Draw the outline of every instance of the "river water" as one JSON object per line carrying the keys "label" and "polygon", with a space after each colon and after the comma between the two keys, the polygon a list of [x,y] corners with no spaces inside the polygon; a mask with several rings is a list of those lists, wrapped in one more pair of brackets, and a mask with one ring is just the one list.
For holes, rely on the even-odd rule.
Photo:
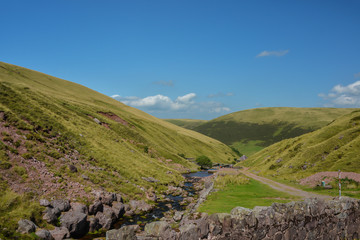
{"label": "river water", "polygon": [[[155,221],[159,221],[169,210],[176,211],[183,211],[186,209],[186,205],[179,204],[185,199],[181,196],[166,195],[164,200],[159,200],[154,208],[150,211],[144,214],[140,214],[134,215],[130,217],[125,217],[119,220],[113,227],[113,229],[118,229],[122,227],[122,226],[138,224],[142,230],[146,224]],[[183,189],[188,192],[188,196],[190,197],[196,194],[196,192],[193,187],[193,182],[197,181],[201,178],[210,176],[214,173],[210,173],[207,171],[199,171],[182,175],[186,178],[185,179]],[[102,233],[98,234],[88,234],[80,240],[88,240],[96,238],[101,238],[105,237],[106,233]]]}

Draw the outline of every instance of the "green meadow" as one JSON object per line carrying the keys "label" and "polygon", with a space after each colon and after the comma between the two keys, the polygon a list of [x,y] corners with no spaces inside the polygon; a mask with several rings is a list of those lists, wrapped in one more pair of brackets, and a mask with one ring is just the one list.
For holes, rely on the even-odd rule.
{"label": "green meadow", "polygon": [[256,206],[270,206],[272,203],[277,202],[283,203],[291,201],[298,200],[298,198],[282,192],[275,190],[270,187],[255,180],[250,179],[247,183],[241,184],[230,184],[219,190],[215,192],[210,194],[205,202],[200,206],[199,211],[201,212],[205,212],[209,214],[218,213],[229,213],[235,207],[240,206],[251,209]]}

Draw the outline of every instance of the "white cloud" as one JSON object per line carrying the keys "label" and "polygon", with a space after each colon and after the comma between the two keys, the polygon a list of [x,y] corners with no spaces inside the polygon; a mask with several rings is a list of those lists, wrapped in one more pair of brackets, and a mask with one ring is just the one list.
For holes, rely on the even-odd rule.
{"label": "white cloud", "polygon": [[200,102],[196,101],[197,94],[193,93],[191,93],[181,96],[179,96],[174,100],[167,96],[159,94],[154,96],[150,96],[143,98],[133,96],[125,97],[121,97],[120,95],[116,95],[110,96],[115,99],[127,105],[146,111],[150,113],[169,113],[169,115],[172,113],[180,113],[180,112],[189,114],[194,113],[225,113],[230,111],[230,108],[224,106],[222,103],[210,101],[204,102]]}
{"label": "white cloud", "polygon": [[330,93],[326,94],[321,93],[321,94],[317,95],[322,98],[327,101],[327,102],[326,106],[337,107],[360,107],[360,81],[357,81],[353,83],[346,86],[344,86],[340,85],[340,84],[333,87]]}
{"label": "white cloud", "polygon": [[266,50],[262,52],[257,55],[256,57],[260,57],[275,56],[279,57],[282,56],[287,55],[285,54],[289,53],[289,50],[272,51],[266,51]]}
{"label": "white cloud", "polygon": [[165,86],[172,87],[174,86],[174,82],[172,80],[166,81],[160,80],[162,81],[158,81],[152,82],[154,83],[152,84]]}

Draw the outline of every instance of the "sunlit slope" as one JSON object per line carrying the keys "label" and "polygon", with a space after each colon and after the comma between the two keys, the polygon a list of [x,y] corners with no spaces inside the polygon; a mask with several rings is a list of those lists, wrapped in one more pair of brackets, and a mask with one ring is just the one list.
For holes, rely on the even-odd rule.
{"label": "sunlit slope", "polygon": [[202,124],[206,123],[208,121],[206,120],[188,119],[163,119],[166,121],[181,127],[192,130]]}
{"label": "sunlit slope", "polygon": [[241,153],[251,154],[265,147],[282,140],[302,135],[320,128],[326,125],[338,117],[351,112],[355,109],[331,108],[294,108],[282,107],[280,108],[260,108],[241,111],[225,115],[207,122],[194,128],[194,130],[219,140],[238,149]]}
{"label": "sunlit slope", "polygon": [[270,146],[255,154],[241,164],[249,167],[253,170],[259,171],[260,174],[287,179],[299,179],[317,172],[326,171],[335,171],[339,170],[351,172],[360,172],[360,109],[339,118],[327,126],[313,132],[294,138],[285,140]]}
{"label": "sunlit slope", "polygon": [[[68,153],[75,150],[80,153],[79,160],[95,166],[99,170],[84,169],[83,173],[89,176],[95,186],[101,186],[111,190],[130,193],[141,192],[136,186],[147,186],[152,184],[145,181],[140,177],[152,176],[165,185],[171,182],[177,182],[181,177],[178,171],[186,169],[194,169],[194,164],[181,157],[192,158],[201,155],[206,155],[215,162],[231,162],[235,156],[229,148],[218,141],[198,133],[181,128],[123,104],[109,97],[77,84],[24,68],[0,62],[0,89],[1,93],[0,112],[5,112],[5,120],[2,125],[18,128],[25,134],[34,134],[40,138],[28,139],[27,150],[34,158],[47,160],[48,156],[43,156],[46,149],[58,151],[60,155],[59,159],[67,157]],[[52,145],[45,142],[56,139],[56,143]],[[50,171],[59,171],[52,167],[48,163]],[[56,149],[51,149],[55,145]]]}

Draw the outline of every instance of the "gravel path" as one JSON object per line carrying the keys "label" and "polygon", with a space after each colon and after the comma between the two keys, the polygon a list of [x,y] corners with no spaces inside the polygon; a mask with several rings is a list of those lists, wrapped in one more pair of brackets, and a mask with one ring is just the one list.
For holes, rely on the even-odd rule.
{"label": "gravel path", "polygon": [[308,192],[280,183],[274,181],[251,173],[245,169],[244,170],[240,170],[240,172],[251,178],[261,182],[267,185],[276,190],[282,191],[292,195],[301,197],[302,198],[313,198],[328,199],[332,199],[332,197],[331,196],[321,195],[314,193]]}

